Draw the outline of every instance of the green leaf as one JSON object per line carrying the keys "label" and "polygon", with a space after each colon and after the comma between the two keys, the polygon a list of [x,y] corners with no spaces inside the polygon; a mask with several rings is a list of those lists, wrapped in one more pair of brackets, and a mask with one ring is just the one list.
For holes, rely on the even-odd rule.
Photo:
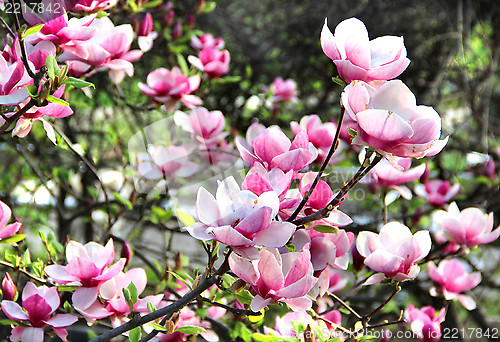
{"label": "green leaf", "polygon": [[168,272],[171,273],[174,277],[182,282],[191,290],[192,290],[192,288],[191,284],[190,284],[180,276],[174,272],[170,271]]}
{"label": "green leaf", "polygon": [[28,249],[23,253],[22,260],[22,264],[25,265],[31,264],[31,260],[30,251]]}
{"label": "green leaf", "polygon": [[352,137],[354,138],[355,137],[358,135],[358,132],[355,130],[349,127],[348,128],[348,134]]}
{"label": "green leaf", "polygon": [[206,2],[205,7],[204,7],[202,12],[200,13],[208,13],[214,11],[216,7],[216,2],[214,1],[208,1],[210,2]]}
{"label": "green leaf", "polygon": [[157,7],[163,3],[163,0],[154,0],[152,1],[146,2],[146,3],[142,5],[143,10],[144,9]]}
{"label": "green leaf", "polygon": [[243,290],[235,294],[239,302],[243,304],[247,304],[249,305],[253,299],[253,297],[251,293],[247,290]]}
{"label": "green leaf", "polygon": [[104,11],[101,11],[97,13],[97,17],[98,19],[109,16],[109,13],[108,13]]}
{"label": "green leaf", "polygon": [[132,303],[133,304],[134,304],[138,301],[139,295],[138,291],[134,283],[132,282],[131,281],[128,287],[127,287],[130,293],[130,299]]}
{"label": "green leaf", "polygon": [[155,330],[162,331],[167,331],[167,329],[159,324],[154,322],[149,322],[145,324],[151,327]]}
{"label": "green leaf", "polygon": [[56,75],[59,75],[60,71],[56,58],[51,54],[47,55],[47,56],[45,64],[47,68],[47,74],[50,79],[54,80]]}
{"label": "green leaf", "polygon": [[131,297],[130,290],[128,288],[124,288],[123,287],[122,292],[124,296],[125,301],[128,303],[130,303]]}
{"label": "green leaf", "polygon": [[25,87],[29,95],[33,98],[37,98],[38,96],[37,90],[37,86],[35,85],[29,85]]}
{"label": "green leaf", "polygon": [[63,100],[52,95],[48,95],[47,97],[47,101],[58,104],[65,106],[69,106],[69,103]]}
{"label": "green leaf", "polygon": [[347,83],[339,77],[337,76],[335,77],[334,78],[333,76],[332,81],[335,83],[343,87],[346,87],[347,85]]}
{"label": "green leaf", "polygon": [[237,321],[234,326],[230,331],[230,336],[233,340],[237,340],[239,338],[243,339],[246,342],[251,342],[252,340],[252,332],[243,322],[239,321]]}
{"label": "green leaf", "polygon": [[196,335],[201,333],[205,331],[205,329],[201,327],[197,326],[193,326],[188,325],[184,326],[177,328],[174,332],[178,331],[179,332],[191,335]]}
{"label": "green leaf", "polygon": [[83,88],[89,86],[95,88],[95,86],[93,83],[77,78],[71,77],[67,77],[62,84],[64,84],[72,86],[76,88]]}
{"label": "green leaf", "polygon": [[0,320],[0,325],[17,325],[15,326],[19,325],[19,322],[8,319],[4,319]]}
{"label": "green leaf", "polygon": [[16,234],[8,238],[1,240],[0,239],[0,243],[6,244],[15,243],[20,241],[24,239],[27,236],[24,234]]}
{"label": "green leaf", "polygon": [[338,228],[334,227],[335,226],[323,225],[317,225],[313,227],[312,228],[312,229],[318,232],[323,233],[336,233],[338,232]]}
{"label": "green leaf", "polygon": [[40,31],[44,25],[45,24],[39,24],[34,26],[33,26],[27,29],[22,35],[23,39],[24,38],[29,35],[36,33]]}
{"label": "green leaf", "polygon": [[78,286],[58,285],[60,286],[57,286],[59,292],[74,292],[77,288],[78,290]]}
{"label": "green leaf", "polygon": [[142,334],[141,329],[141,327],[137,327],[129,331],[129,338],[130,342],[136,342],[140,339]]}
{"label": "green leaf", "polygon": [[117,202],[118,201],[121,204],[125,206],[128,210],[132,210],[133,208],[133,207],[132,203],[121,196],[122,195],[116,192],[113,192],[113,196]]}
{"label": "green leaf", "polygon": [[190,226],[196,222],[195,219],[188,214],[176,209],[177,218],[186,226]]}
{"label": "green leaf", "polygon": [[189,69],[186,61],[184,57],[179,53],[178,55],[177,53],[177,61],[179,66],[181,70],[184,75],[188,75]]}
{"label": "green leaf", "polygon": [[152,313],[156,311],[156,309],[154,305],[150,302],[147,303],[147,308],[150,313]]}
{"label": "green leaf", "polygon": [[66,313],[70,313],[72,308],[71,304],[68,303],[70,302],[65,301],[63,305],[64,309]]}

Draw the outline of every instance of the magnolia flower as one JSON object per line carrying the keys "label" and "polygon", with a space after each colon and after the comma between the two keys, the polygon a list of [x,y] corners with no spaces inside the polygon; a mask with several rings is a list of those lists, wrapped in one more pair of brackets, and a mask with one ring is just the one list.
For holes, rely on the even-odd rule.
{"label": "magnolia flower", "polygon": [[354,144],[371,146],[387,158],[394,166],[398,167],[394,157],[410,157],[419,158],[434,155],[441,151],[449,139],[439,140],[441,132],[441,119],[439,115],[432,107],[424,106],[417,106],[415,96],[405,84],[398,80],[393,80],[385,83],[377,89],[361,81],[354,81],[347,86],[342,94],[342,103],[347,113],[357,124],[358,135],[352,140]]}
{"label": "magnolia flower", "polygon": [[239,253],[255,256],[257,252],[255,248],[248,248],[256,245],[268,247],[282,247],[287,243],[295,230],[295,225],[288,222],[272,221],[279,211],[279,202],[278,195],[273,191],[267,191],[258,196],[247,190],[241,190],[232,176],[219,183],[215,199],[205,188],[201,187],[198,192],[196,206],[196,214],[199,221],[186,229],[194,237],[201,240],[216,240],[230,246],[234,246]]}
{"label": "magnolia flower", "polygon": [[207,77],[212,78],[218,78],[227,73],[229,69],[230,55],[228,50],[219,50],[215,48],[206,48],[201,50],[198,57],[192,56],[193,55],[188,56],[188,60],[193,66],[199,70],[204,72]]}
{"label": "magnolia flower", "polygon": [[277,249],[271,248],[265,248],[259,251],[259,260],[251,260],[241,257],[234,253],[230,255],[229,262],[230,269],[239,277],[250,285],[257,293],[253,299],[250,306],[252,311],[257,312],[264,308],[272,301],[281,301],[286,303],[294,310],[307,310],[311,308],[312,302],[306,295],[313,287],[316,283],[318,279],[313,276],[313,267],[310,260],[310,254],[309,250],[305,249],[301,252],[291,252],[280,254]]}
{"label": "magnolia flower", "polygon": [[258,196],[268,191],[274,191],[279,196],[280,200],[284,199],[289,188],[290,188],[293,178],[293,171],[284,172],[278,168],[274,168],[268,172],[260,163],[256,163],[251,167],[242,183],[242,189],[251,191]]}
{"label": "magnolia flower", "polygon": [[173,67],[171,71],[164,68],[160,68],[153,71],[147,76],[147,84],[140,82],[138,85],[141,91],[157,102],[165,104],[168,111],[172,111],[177,106],[179,101],[183,102],[188,108],[193,108],[196,106],[201,104],[201,99],[198,97],[190,94],[198,89],[200,82],[200,76],[197,75],[189,77],[183,75],[179,67]]}
{"label": "magnolia flower", "polygon": [[400,185],[402,184],[410,182],[420,178],[425,171],[427,165],[423,164],[410,169],[411,162],[411,158],[398,158],[396,162],[400,168],[396,168],[386,160],[381,161],[372,169],[370,173],[372,176],[374,181],[380,186],[397,191],[402,197],[409,200],[413,197],[411,191],[408,187]]}
{"label": "magnolia flower", "polygon": [[104,11],[116,5],[119,0],[77,0],[79,1],[71,0],[65,0],[66,6],[67,4],[67,9],[73,12],[97,12]]}
{"label": "magnolia flower", "polygon": [[2,299],[11,301],[15,300],[15,298],[17,294],[17,288],[12,279],[9,273],[6,272],[3,280],[1,285]]}
{"label": "magnolia flower", "polygon": [[292,79],[288,79],[284,80],[280,77],[277,77],[271,85],[270,89],[272,96],[271,100],[274,102],[287,102],[285,101],[293,102],[297,102],[296,92],[297,86],[296,82]]}
{"label": "magnolia flower", "polygon": [[111,238],[105,246],[103,246],[95,242],[90,242],[84,245],[74,241],[67,242],[66,251],[66,255],[67,265],[50,265],[45,268],[45,273],[56,282],[62,284],[81,285],[72,295],[72,300],[74,307],[78,310],[85,310],[96,301],[98,293],[98,287],[104,282],[116,276],[123,268],[126,260],[122,258],[119,261],[112,265],[115,255],[113,240]]}
{"label": "magnolia flower", "polygon": [[406,55],[406,51],[402,37],[388,36],[380,37],[370,41],[368,35],[365,25],[358,19],[354,18],[346,19],[337,25],[334,36],[329,29],[326,18],[321,34],[321,45],[324,53],[335,63],[340,77],[348,83],[354,80],[360,80],[368,82],[375,80],[389,80],[397,77],[406,69],[410,62]]}
{"label": "magnolia flower", "polygon": [[356,245],[358,251],[365,258],[364,263],[374,271],[381,272],[371,276],[363,285],[368,285],[377,283],[386,278],[392,278],[397,281],[401,281],[414,278],[418,275],[420,268],[416,263],[424,258],[430,252],[431,246],[431,240],[429,231],[420,231],[412,235],[408,227],[398,222],[390,222],[383,226],[379,234],[371,232],[365,231],[360,232],[357,238]]}
{"label": "magnolia flower", "polygon": [[221,37],[215,38],[214,38],[212,34],[208,33],[204,33],[206,34],[203,34],[198,37],[194,35],[191,38],[191,44],[194,48],[198,50],[202,50],[207,48],[216,49],[222,49],[224,46],[224,42]]}
{"label": "magnolia flower", "polygon": [[417,184],[414,189],[415,193],[419,196],[426,199],[429,203],[435,207],[441,208],[442,207],[458,194],[460,187],[458,183],[451,186],[449,182],[445,180],[434,179],[429,181],[424,184]]}
{"label": "magnolia flower", "polygon": [[26,71],[23,63],[20,59],[13,62],[7,61],[1,53],[0,56],[0,105],[10,106],[11,105],[16,105],[26,100],[30,96],[24,86],[32,82],[31,78]]}
{"label": "magnolia flower", "polygon": [[405,312],[405,318],[408,323],[410,323],[412,332],[416,334],[419,340],[426,342],[436,342],[440,340],[441,336],[441,328],[440,324],[445,320],[446,309],[442,308],[436,315],[436,310],[430,306],[425,306],[420,309],[415,308],[411,302]]}
{"label": "magnolia flower", "polygon": [[44,338],[44,327],[48,325],[52,327],[57,336],[66,342],[67,332],[65,328],[76,322],[78,318],[70,314],[61,314],[51,315],[60,307],[60,298],[56,287],[50,287],[44,286],[36,287],[32,282],[28,282],[24,288],[22,295],[22,307],[10,300],[3,300],[1,303],[2,310],[7,317],[15,321],[25,323],[21,326],[17,326],[12,330],[11,341],[30,342],[43,342]]}
{"label": "magnolia flower", "polygon": [[166,178],[184,177],[188,177],[192,175],[200,169],[199,165],[189,160],[190,151],[182,146],[168,145],[170,146],[155,146],[150,154],[141,154],[138,166],[138,171],[140,175],[147,179],[154,180]]}
{"label": "magnolia flower", "polygon": [[493,213],[485,214],[478,208],[467,208],[461,211],[454,201],[448,208],[448,211],[441,210],[435,213],[434,219],[445,231],[450,240],[458,245],[473,247],[482,244],[487,244],[497,239],[500,235],[500,226],[493,231]]}
{"label": "magnolia flower", "polygon": [[441,292],[446,300],[458,299],[458,301],[468,310],[475,310],[476,304],[472,297],[460,293],[470,290],[478,285],[481,281],[481,275],[479,272],[467,273],[461,263],[456,259],[446,259],[441,261],[437,267],[433,262],[429,262],[428,267],[428,271],[430,279],[439,285],[439,289],[434,287],[430,289],[430,294],[437,297],[438,291]]}
{"label": "magnolia flower", "polygon": [[312,163],[317,157],[317,149],[309,142],[306,131],[299,132],[292,143],[278,126],[271,126],[251,140],[251,146],[248,145],[248,136],[246,141],[240,137],[235,137],[235,144],[240,153],[243,160],[252,167],[256,163],[260,163],[267,169],[278,168],[285,172],[292,170],[297,171]]}
{"label": "magnolia flower", "polygon": [[8,223],[11,217],[12,213],[11,209],[4,203],[0,200],[0,240],[6,239],[12,236],[19,231],[22,225],[20,222],[16,222],[9,224]]}
{"label": "magnolia flower", "polygon": [[[318,115],[309,115],[301,117],[300,124],[294,121],[290,123],[293,134],[297,135],[300,131],[305,130],[310,141],[318,151],[318,157],[315,162],[322,163],[325,159],[332,145],[336,133],[337,127],[333,122],[322,123]],[[340,143],[330,162],[332,165],[340,161],[339,155],[344,148],[344,144]]]}
{"label": "magnolia flower", "polygon": [[158,33],[153,31],[154,27],[153,20],[151,13],[147,12],[145,16],[142,21],[140,21],[136,30],[136,34],[139,47],[143,52],[147,52],[152,48],[153,44],[153,40],[158,37]]}
{"label": "magnolia flower", "polygon": [[174,115],[175,123],[179,126],[181,126],[183,130],[193,135],[198,142],[206,147],[216,147],[229,133],[224,131],[226,122],[223,113],[220,111],[209,111],[203,107],[196,107],[187,114],[181,111],[176,111]]}

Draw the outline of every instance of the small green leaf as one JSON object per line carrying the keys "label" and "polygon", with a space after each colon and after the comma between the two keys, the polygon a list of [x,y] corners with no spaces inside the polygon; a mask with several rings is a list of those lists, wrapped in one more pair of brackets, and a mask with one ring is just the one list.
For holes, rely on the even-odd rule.
{"label": "small green leaf", "polygon": [[147,303],[147,308],[150,313],[152,313],[156,311],[156,309],[152,303],[150,302]]}
{"label": "small green leaf", "polygon": [[162,4],[163,2],[163,0],[152,0],[154,1],[150,1],[143,4],[142,7],[143,9],[152,8],[156,7]]}
{"label": "small green leaf", "polygon": [[334,78],[333,76],[332,81],[335,83],[343,87],[346,87],[347,85],[347,83],[339,77],[337,76],[335,77]]}
{"label": "small green leaf", "polygon": [[72,307],[70,303],[69,305],[69,302],[65,301],[63,305],[65,312],[67,313],[71,312]]}
{"label": "small green leaf", "polygon": [[186,61],[184,57],[179,53],[178,55],[177,53],[177,61],[181,70],[184,75],[188,75],[189,69]]}
{"label": "small green leaf", "polygon": [[167,331],[167,329],[159,324],[154,322],[150,322],[145,325],[147,325],[151,327],[155,330],[162,331]]}
{"label": "small green leaf", "polygon": [[196,222],[195,219],[188,214],[176,209],[177,217],[185,226],[190,226]]}
{"label": "small green leaf", "polygon": [[349,127],[348,128],[348,134],[352,137],[354,138],[355,137],[358,135],[358,132],[355,130]]}
{"label": "small green leaf", "polygon": [[33,26],[27,29],[22,35],[23,39],[24,38],[29,35],[36,33],[40,31],[44,25],[45,24],[39,24],[34,26]]}
{"label": "small green leaf", "polygon": [[78,286],[76,286],[60,285],[56,287],[58,287],[58,291],[61,292],[74,292],[77,288],[78,290]]}
{"label": "small green leaf", "polygon": [[323,233],[335,233],[335,235],[338,231],[338,228],[334,227],[335,226],[323,225],[317,225],[313,227],[312,228],[312,229],[318,232]]}
{"label": "small green leaf", "polygon": [[113,192],[113,196],[117,202],[118,201],[121,204],[125,206],[128,210],[132,210],[133,208],[133,207],[132,203],[121,196],[122,195],[116,192]]}
{"label": "small green leaf", "polygon": [[138,301],[139,295],[138,291],[134,283],[132,282],[130,282],[129,286],[126,288],[129,290],[130,294],[130,299],[132,303],[133,304],[134,304]]}
{"label": "small green leaf", "polygon": [[25,87],[29,95],[33,98],[37,98],[38,96],[37,90],[37,86],[35,85],[29,85]]}
{"label": "small green leaf", "polygon": [[125,301],[130,304],[131,296],[130,292],[128,288],[123,288],[122,290],[124,297]]}
{"label": "small green leaf", "polygon": [[22,260],[22,264],[25,265],[31,264],[31,260],[30,251],[28,249],[23,253]]}
{"label": "small green leaf", "polygon": [[8,238],[1,240],[0,239],[0,243],[6,244],[15,243],[20,241],[24,239],[27,236],[24,234],[16,234]]}
{"label": "small green leaf", "polygon": [[4,319],[0,320],[0,325],[17,325],[15,326],[19,325],[19,322],[8,319]]}
{"label": "small green leaf", "polygon": [[54,80],[55,76],[58,75],[59,75],[60,71],[56,58],[51,54],[47,55],[47,56],[45,64],[47,68],[47,74],[50,79]]}
{"label": "small green leaf", "polygon": [[243,304],[250,304],[253,299],[253,297],[251,293],[247,290],[243,290],[235,294],[239,302]]}
{"label": "small green leaf", "polygon": [[210,2],[206,2],[205,7],[203,9],[202,13],[208,13],[214,11],[216,7],[216,2],[214,1],[208,1]]}
{"label": "small green leaf", "polygon": [[192,290],[192,288],[191,284],[190,284],[180,276],[174,272],[170,271],[168,272],[171,273],[174,277],[182,282],[191,290]]}
{"label": "small green leaf", "polygon": [[89,86],[95,88],[95,86],[93,83],[77,78],[71,77],[67,77],[62,84],[66,84],[72,86],[76,88],[83,88]]}
{"label": "small green leaf", "polygon": [[129,331],[129,338],[130,342],[136,342],[140,339],[142,334],[141,329],[141,327],[137,327]]}
{"label": "small green leaf", "polygon": [[69,103],[63,100],[52,95],[48,95],[47,97],[47,101],[58,104],[65,106],[69,106]]}
{"label": "small green leaf", "polygon": [[97,17],[98,19],[109,16],[109,13],[108,13],[104,11],[101,11],[97,13]]}
{"label": "small green leaf", "polygon": [[201,333],[205,331],[205,329],[201,327],[197,326],[193,326],[188,325],[184,326],[177,328],[174,332],[176,331],[187,334],[192,335],[200,334]]}

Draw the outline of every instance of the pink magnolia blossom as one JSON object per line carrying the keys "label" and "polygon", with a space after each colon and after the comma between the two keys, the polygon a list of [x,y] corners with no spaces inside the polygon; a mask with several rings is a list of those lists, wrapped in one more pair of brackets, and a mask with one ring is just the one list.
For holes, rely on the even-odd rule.
{"label": "pink magnolia blossom", "polygon": [[406,49],[403,41],[403,37],[387,36],[380,37],[370,41],[368,35],[365,25],[359,19],[351,18],[343,21],[336,27],[334,36],[329,29],[326,18],[321,34],[321,45],[324,53],[335,63],[340,77],[348,83],[354,80],[361,80],[367,82],[375,80],[389,80],[397,77],[406,69],[410,62],[406,55]]}
{"label": "pink magnolia blossom", "polygon": [[194,35],[191,38],[191,44],[194,48],[198,50],[202,50],[208,48],[213,49],[217,49],[221,50],[224,46],[224,42],[221,37],[215,38],[212,34],[208,33],[204,33],[206,34],[203,34],[198,37]]}
{"label": "pink magnolia blossom", "polygon": [[425,306],[420,309],[415,308],[411,302],[405,312],[405,319],[411,326],[412,332],[416,334],[420,341],[429,342],[438,342],[441,338],[441,323],[444,321],[446,312],[445,308],[443,308],[436,314],[436,310],[430,306]]}
{"label": "pink magnolia blossom", "polygon": [[481,282],[481,275],[479,272],[467,273],[461,263],[458,259],[446,259],[441,261],[437,267],[433,262],[428,262],[428,271],[430,279],[439,285],[439,289],[433,287],[430,291],[431,295],[437,296],[438,292],[442,293],[446,300],[458,299],[461,304],[468,310],[473,310],[476,306],[476,302],[469,296],[460,293],[473,289]]}
{"label": "pink magnolia blossom", "polygon": [[271,100],[274,102],[297,102],[296,92],[297,88],[296,82],[292,79],[288,79],[284,80],[280,77],[277,77],[271,85],[270,89],[272,96]]}
{"label": "pink magnolia blossom", "polygon": [[203,107],[196,107],[187,114],[181,111],[176,111],[174,115],[174,120],[177,125],[182,127],[183,130],[193,135],[194,138],[201,144],[207,147],[216,147],[229,133],[224,131],[226,121],[222,111],[209,111]]}
{"label": "pink magnolia blossom", "polygon": [[291,252],[280,254],[277,249],[271,248],[265,248],[259,251],[260,258],[257,260],[251,260],[241,257],[234,253],[230,255],[229,262],[230,268],[236,275],[249,284],[257,293],[251,303],[251,310],[255,312],[259,311],[268,305],[271,301],[281,301],[286,303],[294,310],[307,310],[311,308],[312,302],[306,295],[314,286],[318,280],[313,275],[313,267],[310,260],[310,253],[308,249],[305,249],[301,252]]}
{"label": "pink magnolia blossom", "polygon": [[356,245],[358,251],[365,258],[364,263],[373,270],[379,272],[370,277],[364,284],[367,285],[376,283],[386,278],[392,278],[398,281],[416,278],[421,268],[415,264],[430,253],[431,245],[431,240],[429,231],[420,231],[412,235],[408,227],[398,222],[389,222],[382,227],[379,234],[367,231],[360,232],[357,238]]}
{"label": "pink magnolia blossom", "polygon": [[5,300],[14,301],[17,295],[17,288],[8,272],[6,272],[3,280],[1,286],[2,295],[2,299]]}
{"label": "pink magnolia blossom", "polygon": [[281,201],[285,197],[287,192],[291,185],[293,178],[293,171],[284,172],[278,168],[274,168],[268,172],[260,163],[256,163],[249,170],[242,184],[242,189],[251,191],[258,196],[268,191],[275,191]]}
{"label": "pink magnolia blossom", "polygon": [[342,94],[342,103],[347,113],[357,124],[358,135],[352,140],[354,144],[371,146],[387,158],[394,166],[398,167],[393,156],[405,158],[409,157],[420,158],[437,154],[446,145],[448,138],[439,141],[441,130],[441,119],[439,115],[432,107],[416,105],[416,98],[407,86],[399,80],[393,80],[385,83],[377,89],[361,81],[354,81],[347,86]]}
{"label": "pink magnolia blossom", "polygon": [[126,24],[115,26],[107,16],[99,19],[95,19],[89,27],[100,33],[85,41],[76,43],[74,47],[67,47],[64,53],[60,56],[60,60],[69,63],[71,74],[78,76],[86,72],[93,66],[97,71],[110,69],[109,74],[112,81],[116,84],[120,83],[124,79],[125,75],[132,76],[134,72],[133,62],[137,61],[144,53],[140,50],[130,50],[134,35],[133,29],[130,24]]}
{"label": "pink magnolia blossom", "polygon": [[196,106],[201,104],[201,99],[194,95],[189,95],[193,92],[197,90],[200,84],[200,76],[197,75],[189,77],[185,76],[178,67],[173,67],[171,71],[164,68],[160,68],[153,71],[147,76],[147,84],[141,83],[141,81],[138,85],[141,91],[157,102],[165,104],[168,111],[175,109],[179,101],[183,103],[189,108],[193,108]]}
{"label": "pink magnolia blossom", "polygon": [[56,334],[64,341],[67,341],[67,332],[65,328],[75,323],[78,319],[74,316],[70,314],[61,314],[51,315],[60,307],[60,298],[56,287],[50,287],[44,286],[36,287],[32,282],[28,282],[24,288],[22,295],[22,307],[13,301],[5,300],[1,302],[2,311],[11,319],[15,321],[26,323],[28,326],[17,326],[12,330],[11,341],[32,342],[43,342],[44,338],[44,326],[51,326]]}
{"label": "pink magnolia blossom", "polygon": [[152,150],[151,154],[142,154],[139,156],[138,171],[140,175],[147,179],[154,180],[166,178],[187,177],[191,176],[200,169],[199,165],[189,160],[189,156],[191,151],[182,146],[168,145],[170,146],[155,146]]}
{"label": "pink magnolia blossom", "polygon": [[98,287],[104,282],[116,276],[123,268],[126,260],[122,258],[117,262],[111,265],[114,261],[115,254],[113,241],[111,238],[105,246],[103,246],[95,242],[90,242],[84,245],[74,241],[70,241],[66,247],[66,255],[67,265],[50,265],[45,268],[45,271],[48,276],[58,283],[62,284],[81,285],[72,295],[73,306],[78,310],[85,310],[96,301],[98,293]]}
{"label": "pink magnolia blossom", "polygon": [[158,33],[153,31],[154,27],[152,15],[148,11],[142,21],[140,21],[136,30],[137,39],[139,47],[143,52],[147,52],[152,48],[153,44],[153,40],[158,37]]}
{"label": "pink magnolia blossom", "polygon": [[4,203],[0,200],[0,240],[6,239],[12,236],[19,231],[22,225],[20,222],[16,222],[9,224],[8,223],[11,217],[12,213],[11,209]]}
{"label": "pink magnolia blossom", "polygon": [[417,195],[421,197],[426,199],[429,203],[435,207],[441,208],[442,207],[449,202],[458,194],[460,187],[458,183],[451,186],[449,182],[445,180],[433,179],[424,184],[417,184],[414,190]]}
{"label": "pink magnolia blossom", "polygon": [[240,153],[243,160],[252,167],[256,163],[261,163],[266,169],[270,170],[274,168],[278,168],[285,172],[292,170],[298,171],[310,164],[316,159],[318,153],[315,147],[310,143],[306,131],[299,132],[292,143],[278,126],[271,126],[251,140],[251,146],[248,145],[248,136],[246,141],[240,137],[235,137],[235,144]]}
{"label": "pink magnolia blossom", "polygon": [[395,190],[404,198],[408,200],[412,198],[411,190],[408,187],[401,185],[419,179],[425,171],[427,165],[423,164],[410,169],[411,162],[411,158],[399,158],[395,161],[400,168],[396,168],[385,159],[380,162],[372,169],[371,173],[373,180],[379,186]]}
{"label": "pink magnolia blossom", "polygon": [[[24,42],[28,63],[35,72],[39,71],[41,67],[45,65],[47,57],[50,54],[56,56],[56,46],[52,42],[46,41],[40,41],[34,44],[30,43],[31,34],[25,37]],[[7,62],[14,63],[19,60],[20,62],[22,54],[18,38],[16,37],[11,45],[5,45],[1,54]]]}
{"label": "pink magnolia blossom", "polygon": [[75,12],[92,12],[90,13],[104,11],[111,8],[111,7],[115,6],[118,0],[65,0],[66,5],[68,10]]}
{"label": "pink magnolia blossom", "polygon": [[[320,163],[324,162],[333,142],[336,133],[337,127],[333,122],[322,123],[318,115],[309,115],[301,117],[300,124],[294,121],[290,123],[293,134],[297,135],[300,131],[305,130],[307,133],[309,140],[315,147],[318,151],[318,157],[315,162]],[[344,145],[341,141],[338,148],[332,157],[330,163],[334,164],[340,161],[339,155],[344,148]]]}
{"label": "pink magnolia blossom", "polygon": [[219,183],[215,199],[205,188],[201,187],[198,192],[196,206],[196,214],[199,221],[186,229],[195,238],[203,240],[216,240],[230,246],[234,246],[239,253],[255,256],[257,252],[255,248],[248,248],[254,246],[277,247],[283,247],[289,240],[296,228],[292,223],[286,222],[272,221],[279,211],[279,202],[278,195],[273,191],[267,191],[258,196],[247,190],[241,190],[232,176]]}
{"label": "pink magnolia blossom", "polygon": [[16,105],[26,100],[30,96],[24,86],[32,83],[32,80],[26,71],[23,63],[20,59],[10,62],[7,55],[7,59],[0,53],[0,105],[10,106],[11,105]]}
{"label": "pink magnolia blossom", "polygon": [[434,219],[445,231],[450,240],[458,245],[473,247],[482,244],[487,244],[497,239],[500,235],[500,226],[493,231],[493,213],[485,214],[478,208],[467,208],[461,211],[454,201],[448,208],[448,211],[441,210],[435,213]]}
{"label": "pink magnolia blossom", "polygon": [[193,55],[188,56],[188,60],[193,66],[199,70],[204,72],[207,77],[212,78],[218,78],[227,73],[229,69],[230,55],[228,50],[219,50],[215,48],[206,48],[201,50],[198,57],[192,56]]}
{"label": "pink magnolia blossom", "polygon": [[354,240],[354,233],[339,229],[337,233],[322,233],[318,232],[313,229],[300,229],[295,232],[292,242],[296,249],[294,250],[299,251],[305,248],[309,248],[311,255],[311,261],[315,271],[321,271],[329,266],[341,269],[347,269],[349,258],[349,250]]}

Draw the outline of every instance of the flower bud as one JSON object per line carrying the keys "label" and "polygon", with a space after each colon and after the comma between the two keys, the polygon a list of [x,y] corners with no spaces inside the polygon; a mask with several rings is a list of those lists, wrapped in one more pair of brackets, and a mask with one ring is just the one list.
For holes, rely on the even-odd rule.
{"label": "flower bud", "polygon": [[423,326],[422,331],[422,341],[427,342],[435,342],[439,341],[441,337],[441,333],[440,324],[436,322],[428,322]]}
{"label": "flower bud", "polygon": [[191,30],[192,29],[195,23],[195,15],[190,13],[186,15],[186,22],[188,26],[189,26]]}
{"label": "flower bud", "polygon": [[180,37],[181,35],[182,37],[182,24],[180,20],[177,20],[177,21],[173,27],[171,36],[174,41]]}
{"label": "flower bud", "polygon": [[125,265],[126,267],[129,263],[133,253],[132,250],[131,246],[127,243],[129,242],[124,241],[122,247],[121,254],[121,258],[125,258],[126,262],[125,261]]}
{"label": "flower bud", "polygon": [[17,289],[9,273],[6,273],[1,285],[2,295],[2,299],[4,300],[8,300],[13,301],[15,298],[17,293]]}
{"label": "flower bud", "polygon": [[168,27],[172,26],[175,16],[175,11],[173,10],[169,10],[163,17],[163,23],[164,23],[166,27]]}
{"label": "flower bud", "polygon": [[153,30],[153,19],[151,13],[148,12],[143,19],[139,24],[136,31],[137,36],[142,36],[147,37]]}

